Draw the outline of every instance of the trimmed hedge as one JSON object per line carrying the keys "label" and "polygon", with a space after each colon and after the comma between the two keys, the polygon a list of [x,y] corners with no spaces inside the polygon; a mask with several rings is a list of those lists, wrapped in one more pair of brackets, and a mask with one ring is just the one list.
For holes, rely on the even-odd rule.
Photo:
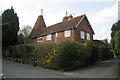
{"label": "trimmed hedge", "polygon": [[96,60],[100,59],[103,60],[113,58],[112,53],[111,53],[109,48],[102,46],[97,46],[91,41],[86,41],[86,43],[82,43],[70,40],[65,40],[65,41],[58,43],[43,43],[39,45],[27,44],[23,44],[15,46],[9,47],[7,49],[5,53],[5,56],[10,59],[14,60],[14,61],[23,63],[28,64],[33,64],[35,66],[41,66],[47,68],[59,70],[65,71],[68,70],[73,70],[81,67],[84,66],[95,63],[96,61]]}

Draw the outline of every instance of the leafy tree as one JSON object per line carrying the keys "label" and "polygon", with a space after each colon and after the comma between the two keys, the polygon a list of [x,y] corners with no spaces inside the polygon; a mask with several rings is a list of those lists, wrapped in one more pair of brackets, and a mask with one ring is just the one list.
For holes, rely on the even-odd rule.
{"label": "leafy tree", "polygon": [[108,40],[106,39],[105,38],[104,43],[108,44]]}
{"label": "leafy tree", "polygon": [[119,29],[120,31],[120,21],[119,21],[114,24],[112,26],[111,31],[112,29],[111,37],[113,38],[115,34]]}
{"label": "leafy tree", "polygon": [[[32,27],[29,25],[27,25],[23,27],[19,32],[19,39],[22,40],[20,39],[24,40],[24,43],[29,43],[29,39],[28,39],[30,34],[32,30]],[[20,41],[19,43],[21,43]]]}
{"label": "leafy tree", "polygon": [[120,30],[116,32],[115,37],[115,49],[117,53],[120,53]]}
{"label": "leafy tree", "polygon": [[116,51],[116,47],[120,44],[116,44],[120,41],[118,41],[119,39],[120,34],[119,36],[120,25],[120,21],[119,21],[114,24],[112,26],[111,31],[112,29],[111,38],[111,48],[112,48],[115,53]]}
{"label": "leafy tree", "polygon": [[17,44],[18,40],[18,36],[19,26],[19,20],[17,15],[12,7],[10,8],[12,9],[9,9],[5,10],[2,14],[2,45],[3,49],[5,49],[9,46]]}
{"label": "leafy tree", "polygon": [[19,34],[18,37],[18,43],[20,44],[24,44],[25,38],[26,37],[22,34]]}

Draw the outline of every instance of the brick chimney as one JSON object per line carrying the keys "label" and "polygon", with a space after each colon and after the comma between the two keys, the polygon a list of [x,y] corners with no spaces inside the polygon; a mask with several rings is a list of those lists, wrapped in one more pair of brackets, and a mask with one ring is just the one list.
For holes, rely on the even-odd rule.
{"label": "brick chimney", "polygon": [[65,16],[62,21],[63,22],[68,20],[67,14],[68,14],[66,10],[65,15]]}
{"label": "brick chimney", "polygon": [[74,19],[73,18],[73,16],[71,14],[68,16],[68,20]]}
{"label": "brick chimney", "polygon": [[43,10],[41,8],[41,12],[40,17],[39,15],[34,26],[30,35],[30,38],[34,36],[39,33],[41,33],[39,32],[46,28],[46,26],[43,16]]}
{"label": "brick chimney", "polygon": [[68,18],[69,17],[65,16],[62,21],[63,22],[68,20]]}
{"label": "brick chimney", "polygon": [[[67,15],[63,18],[62,22],[67,21],[73,19],[73,16],[70,14],[68,17]],[[66,12],[66,14],[67,14],[67,13]]]}

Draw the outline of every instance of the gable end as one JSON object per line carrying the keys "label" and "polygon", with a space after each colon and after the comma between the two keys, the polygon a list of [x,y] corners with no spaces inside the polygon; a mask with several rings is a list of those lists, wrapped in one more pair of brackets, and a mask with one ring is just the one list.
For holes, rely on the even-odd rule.
{"label": "gable end", "polygon": [[87,17],[85,16],[87,15],[83,16],[81,20],[80,20],[76,26],[76,29],[78,27],[80,23],[84,20],[85,17],[87,21],[88,22],[88,26],[89,26],[93,33],[94,34],[95,34],[91,26],[90,22],[89,22]]}

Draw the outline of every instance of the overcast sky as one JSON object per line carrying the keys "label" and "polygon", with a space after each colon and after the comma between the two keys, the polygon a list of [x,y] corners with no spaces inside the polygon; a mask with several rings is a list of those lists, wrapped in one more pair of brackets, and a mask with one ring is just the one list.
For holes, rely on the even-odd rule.
{"label": "overcast sky", "polygon": [[118,19],[118,1],[120,0],[90,0],[93,2],[87,1],[89,0],[84,0],[84,3],[83,0],[49,0],[0,0],[0,14],[5,10],[11,7],[12,5],[15,10],[15,11],[18,15],[20,23],[20,28],[21,28],[25,25],[31,25],[33,27],[35,23],[37,18],[40,14],[41,13],[41,9],[43,9],[43,13],[45,22],[47,26],[63,21],[62,20],[65,15],[65,11],[67,10],[68,11],[68,15],[71,14],[73,15],[73,17],[79,16],[83,14],[86,14],[90,23],[91,23],[93,29],[95,33],[94,38],[99,40],[106,39],[110,40],[110,36],[112,24],[116,22]]}

